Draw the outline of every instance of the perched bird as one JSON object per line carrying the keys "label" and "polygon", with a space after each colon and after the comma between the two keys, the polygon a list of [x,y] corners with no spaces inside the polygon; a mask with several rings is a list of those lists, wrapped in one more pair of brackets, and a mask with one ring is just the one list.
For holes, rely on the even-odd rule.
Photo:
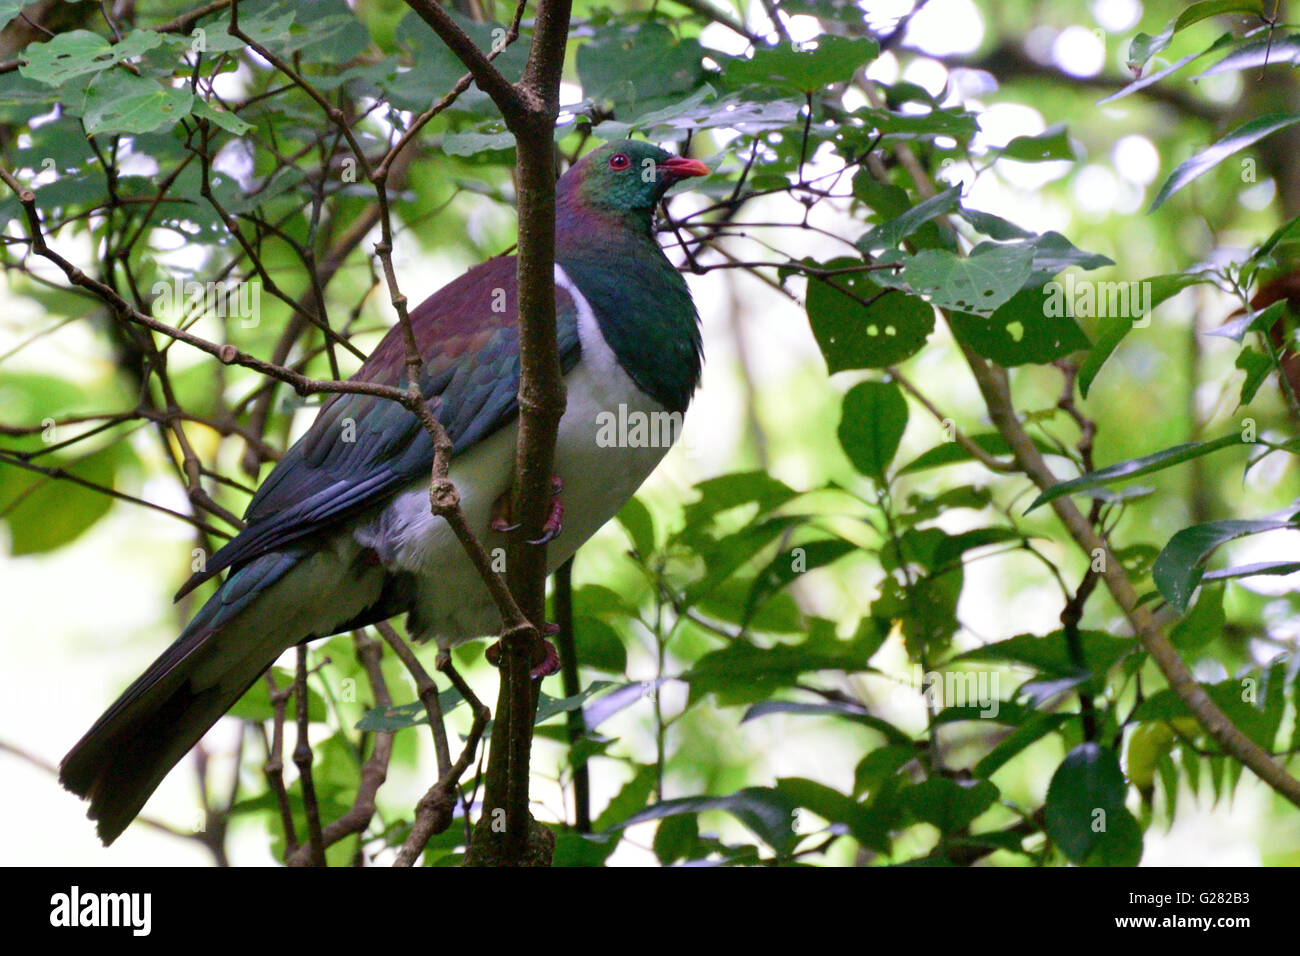
{"label": "perched bird", "polygon": [[[341,393],[325,404],[310,429],[281,458],[250,501],[245,528],[182,587],[177,599],[226,568],[230,573],[173,644],[127,689],[63,759],[61,784],[90,802],[88,813],[106,845],[121,835],[168,772],[282,652],[296,644],[405,614],[412,638],[448,647],[497,632],[501,623],[485,587],[444,520],[431,514],[428,491],[434,444],[414,415],[394,401]],[[652,212],[672,183],[710,172],[702,162],[672,155],[648,143],[626,140],[600,146],[571,167],[557,183],[555,277],[559,348],[569,404],[560,424],[555,457],[556,485],[570,505],[548,559],[552,569],[568,558],[634,494],[667,451],[665,441],[611,441],[610,419],[683,414],[701,377],[699,320],[686,284],[653,239]],[[518,416],[519,358],[515,261],[501,256],[473,268],[417,306],[409,316],[424,363],[420,384],[429,406],[455,445],[450,471],[471,528],[485,539],[509,521],[501,508],[512,483]],[[394,327],[352,379],[403,387],[406,377],[404,339]]]}

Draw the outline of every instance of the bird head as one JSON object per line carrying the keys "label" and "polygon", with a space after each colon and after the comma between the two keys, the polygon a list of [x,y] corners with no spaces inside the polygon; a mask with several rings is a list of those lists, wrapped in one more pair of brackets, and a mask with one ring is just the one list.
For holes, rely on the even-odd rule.
{"label": "bird head", "polygon": [[569,192],[584,205],[591,208],[620,212],[650,212],[662,198],[667,189],[682,178],[709,175],[710,169],[698,160],[673,155],[648,142],[629,140],[611,142],[591,151],[565,173],[557,187],[562,196]]}

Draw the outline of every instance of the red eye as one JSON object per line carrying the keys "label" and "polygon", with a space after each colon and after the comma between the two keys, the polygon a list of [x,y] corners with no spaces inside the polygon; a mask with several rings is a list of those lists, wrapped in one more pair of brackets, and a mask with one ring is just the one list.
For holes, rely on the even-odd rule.
{"label": "red eye", "polygon": [[628,169],[631,164],[629,157],[625,154],[619,153],[612,156],[609,160],[608,164],[610,169],[618,171]]}

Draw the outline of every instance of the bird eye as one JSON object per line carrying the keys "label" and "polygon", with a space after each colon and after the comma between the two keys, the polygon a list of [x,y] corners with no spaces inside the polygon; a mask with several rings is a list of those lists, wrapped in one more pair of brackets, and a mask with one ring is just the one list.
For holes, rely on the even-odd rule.
{"label": "bird eye", "polygon": [[630,167],[630,158],[625,154],[619,153],[610,157],[608,164],[610,169],[615,170],[624,170]]}

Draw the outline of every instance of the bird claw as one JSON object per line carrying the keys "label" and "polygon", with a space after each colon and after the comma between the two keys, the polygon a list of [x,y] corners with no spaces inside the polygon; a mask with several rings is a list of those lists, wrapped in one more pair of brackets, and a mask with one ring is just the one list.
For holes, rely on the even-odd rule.
{"label": "bird claw", "polygon": [[[558,476],[551,476],[552,500],[550,511],[542,529],[541,537],[530,539],[526,543],[536,546],[545,544],[557,538],[562,530],[563,506],[559,496],[563,488],[562,479]],[[500,533],[508,533],[518,530],[522,524],[512,521],[510,498],[510,492],[506,492],[497,498],[492,507],[489,526],[494,531]]]}
{"label": "bird claw", "polygon": [[550,511],[542,529],[543,533],[539,538],[527,540],[529,545],[540,545],[545,544],[558,537],[562,530],[563,505],[558,495],[552,498]]}
{"label": "bird claw", "polygon": [[[553,643],[543,637],[541,641],[541,652],[540,657],[535,653],[532,661],[533,665],[530,671],[530,677],[536,681],[556,673],[560,670],[560,663],[558,653]],[[501,649],[502,645],[500,639],[487,648],[486,657],[493,666],[500,666]],[[557,625],[547,623],[542,629],[542,634],[550,634],[557,633],[559,629]]]}

